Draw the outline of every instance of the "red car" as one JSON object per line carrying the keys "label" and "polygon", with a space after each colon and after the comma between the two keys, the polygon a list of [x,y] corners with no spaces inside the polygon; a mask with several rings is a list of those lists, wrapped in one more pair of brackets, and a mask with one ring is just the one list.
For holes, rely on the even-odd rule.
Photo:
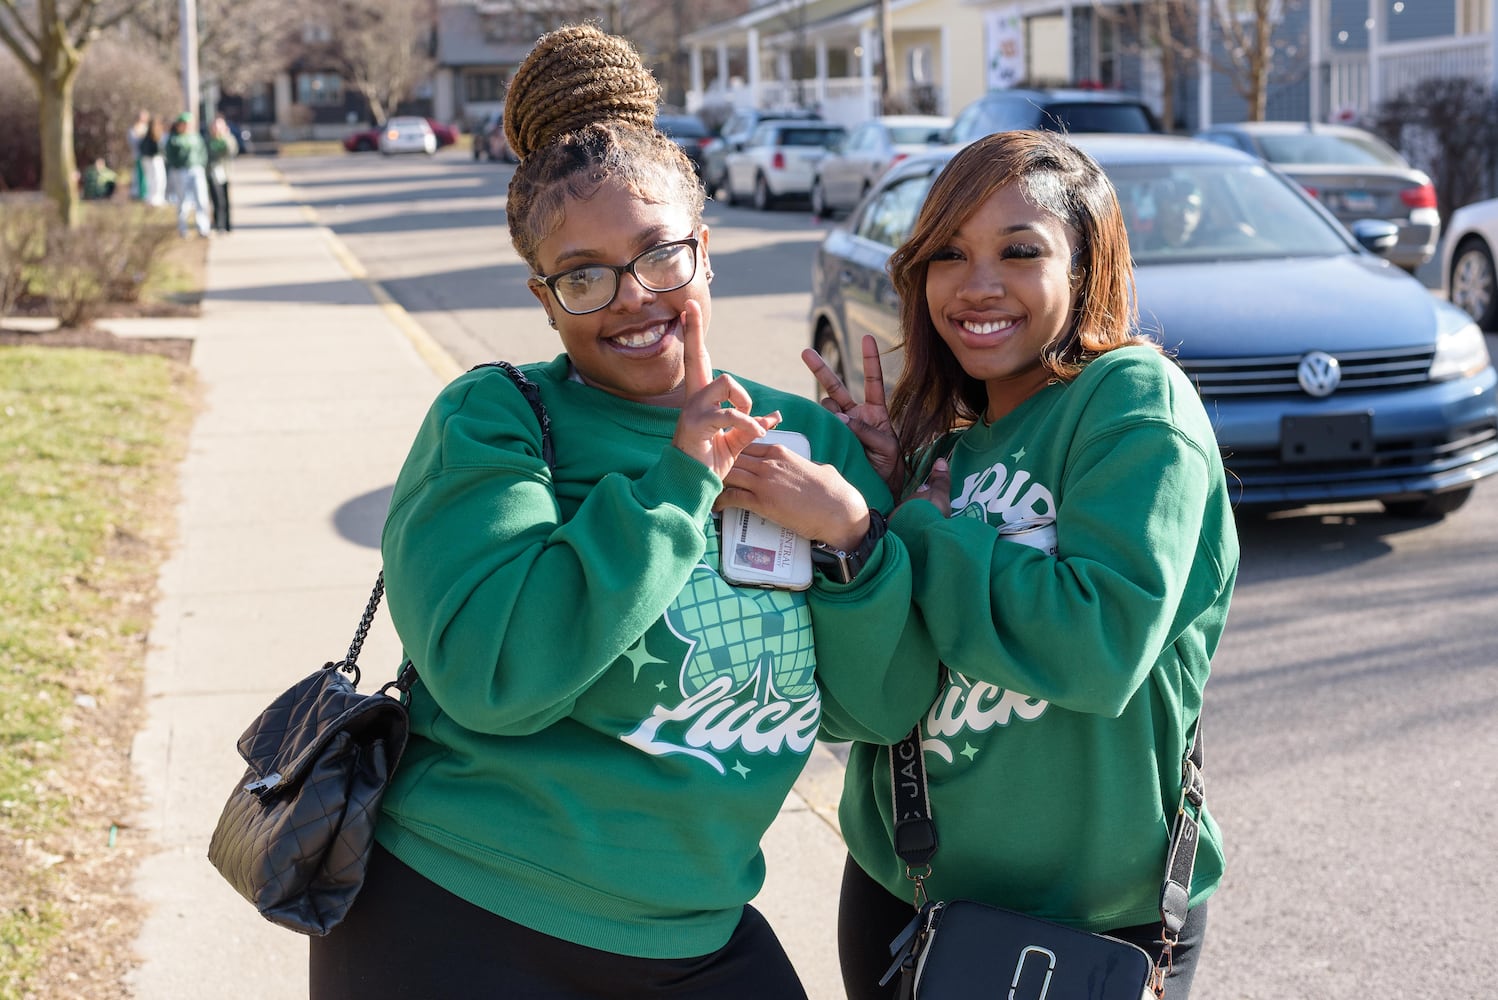
{"label": "red car", "polygon": [[[375,127],[351,133],[343,138],[343,147],[350,152],[371,152],[379,149],[379,137],[384,128]],[[457,128],[428,117],[426,120],[433,131],[439,149],[456,143],[458,136]]]}

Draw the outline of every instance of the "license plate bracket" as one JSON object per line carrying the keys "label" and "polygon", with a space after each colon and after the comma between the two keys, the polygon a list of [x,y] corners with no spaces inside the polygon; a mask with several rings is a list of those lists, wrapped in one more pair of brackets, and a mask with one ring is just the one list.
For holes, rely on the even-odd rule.
{"label": "license plate bracket", "polygon": [[1350,462],[1371,463],[1375,457],[1371,410],[1362,412],[1291,416],[1282,416],[1280,433],[1281,461],[1287,464],[1300,464],[1322,462]]}

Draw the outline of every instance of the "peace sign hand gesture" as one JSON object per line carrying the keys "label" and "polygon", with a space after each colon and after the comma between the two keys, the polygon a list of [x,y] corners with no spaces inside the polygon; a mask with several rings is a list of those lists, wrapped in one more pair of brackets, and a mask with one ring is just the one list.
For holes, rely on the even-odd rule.
{"label": "peace sign hand gesture", "polygon": [[868,460],[889,488],[893,496],[899,497],[905,478],[905,469],[900,447],[886,405],[885,387],[877,344],[873,336],[865,335],[862,342],[865,387],[863,404],[855,401],[840,378],[815,350],[808,349],[802,352],[802,359],[827,395],[820,404],[833,413],[850,428],[863,446]]}

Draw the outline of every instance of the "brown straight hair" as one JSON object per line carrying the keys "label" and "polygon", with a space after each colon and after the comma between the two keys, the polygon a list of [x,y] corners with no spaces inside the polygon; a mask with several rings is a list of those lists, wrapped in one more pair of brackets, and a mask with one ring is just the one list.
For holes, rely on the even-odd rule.
{"label": "brown straight hair", "polygon": [[979,420],[988,405],[986,383],[967,375],[936,331],[925,297],[928,264],[934,255],[948,245],[960,226],[997,190],[1017,182],[1031,203],[1061,220],[1079,236],[1072,264],[1073,279],[1081,284],[1071,325],[1046,351],[1040,360],[1058,382],[1072,380],[1089,360],[1107,351],[1137,343],[1156,345],[1138,332],[1132,260],[1122,214],[1113,185],[1095,161],[1054,131],[1007,131],[986,136],[958,152],[934,180],[908,239],[891,255],[888,267],[900,299],[905,366],[890,399],[890,414],[903,449],[910,455],[947,431]]}

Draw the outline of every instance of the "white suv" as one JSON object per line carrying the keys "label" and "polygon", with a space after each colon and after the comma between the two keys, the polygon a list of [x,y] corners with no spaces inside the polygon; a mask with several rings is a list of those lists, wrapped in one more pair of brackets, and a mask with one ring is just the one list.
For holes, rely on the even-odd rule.
{"label": "white suv", "polygon": [[822,121],[790,120],[768,120],[760,123],[740,150],[728,153],[726,160],[726,186],[730,204],[751,198],[756,209],[767,210],[782,198],[808,198],[818,162],[835,146],[846,139],[846,131],[842,126]]}

